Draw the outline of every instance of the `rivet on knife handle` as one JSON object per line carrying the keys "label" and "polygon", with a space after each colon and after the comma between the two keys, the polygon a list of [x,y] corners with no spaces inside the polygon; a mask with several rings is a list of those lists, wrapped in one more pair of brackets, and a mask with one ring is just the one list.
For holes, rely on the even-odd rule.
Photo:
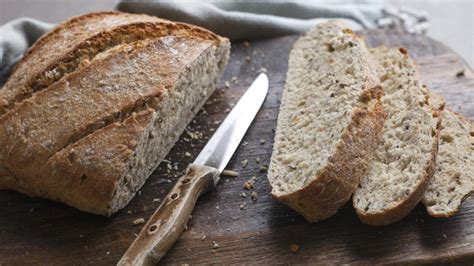
{"label": "rivet on knife handle", "polygon": [[118,263],[118,265],[155,265],[167,252],[174,244],[181,234],[191,214],[198,197],[214,187],[219,175],[219,171],[212,167],[190,164],[185,175],[181,177],[173,188],[143,228],[136,239]]}

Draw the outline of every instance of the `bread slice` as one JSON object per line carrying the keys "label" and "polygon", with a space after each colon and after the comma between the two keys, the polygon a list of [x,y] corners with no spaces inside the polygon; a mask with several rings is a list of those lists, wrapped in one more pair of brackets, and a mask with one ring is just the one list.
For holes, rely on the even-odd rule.
{"label": "bread slice", "polygon": [[[448,109],[443,111],[441,115],[442,119],[436,169],[427,190],[424,194],[422,201],[430,215],[436,217],[449,217],[454,215],[458,210],[462,202],[468,198],[474,191],[474,126],[473,122],[459,114]],[[439,99],[440,97],[433,93],[430,93],[430,99]]]}
{"label": "bread slice", "polygon": [[374,158],[369,165],[369,169],[353,196],[353,204],[361,221],[370,225],[386,225],[400,220],[412,210],[420,200],[427,187],[434,170],[438,141],[440,122],[439,113],[428,102],[428,93],[421,81],[415,64],[408,55],[405,49],[391,49],[384,47],[380,47],[371,50],[371,54],[378,63],[377,71],[380,77],[385,94],[382,98],[383,109],[388,114],[384,125],[382,138],[374,154]]}
{"label": "bread slice", "polygon": [[272,187],[272,195],[304,216],[308,221],[313,222],[331,217],[348,200],[365,172],[372,153],[377,145],[384,118],[380,108],[380,99],[382,92],[377,76],[369,61],[369,53],[363,41],[342,23],[337,21],[330,21],[319,25],[297,41],[290,54],[286,85],[283,93],[272,156],[267,177]]}
{"label": "bread slice", "polygon": [[[73,69],[71,73],[65,73],[59,80],[19,101],[0,118],[0,177],[0,188],[16,190],[30,195],[57,200],[91,213],[110,215],[127,204],[172,147],[185,127],[215,89],[215,85],[228,60],[230,45],[228,40],[192,26],[177,27],[173,24],[166,24],[165,28],[177,29],[169,32],[177,35],[162,36],[160,32],[148,38],[117,44],[95,54],[91,60]],[[144,25],[157,30],[163,27],[157,23]],[[142,28],[146,32],[152,30]]]}

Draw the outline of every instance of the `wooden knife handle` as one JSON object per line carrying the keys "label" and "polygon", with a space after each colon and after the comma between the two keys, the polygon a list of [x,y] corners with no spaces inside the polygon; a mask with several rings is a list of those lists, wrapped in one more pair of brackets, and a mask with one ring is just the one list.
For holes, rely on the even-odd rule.
{"label": "wooden knife handle", "polygon": [[190,164],[187,169],[186,174],[179,179],[176,184],[143,228],[135,240],[118,263],[118,265],[154,265],[159,262],[161,258],[165,256],[167,252],[174,244],[181,234],[191,214],[197,200],[200,195],[214,188],[219,178],[219,171],[212,167]]}

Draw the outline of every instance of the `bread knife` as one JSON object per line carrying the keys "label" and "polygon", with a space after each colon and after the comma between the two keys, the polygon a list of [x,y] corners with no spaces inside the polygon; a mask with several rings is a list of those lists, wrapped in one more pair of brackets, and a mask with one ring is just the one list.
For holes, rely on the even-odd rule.
{"label": "bread knife", "polygon": [[222,172],[236,150],[264,101],[268,90],[268,77],[263,73],[258,76],[219,127],[192,164],[187,167],[186,174],[180,178],[148,221],[132,244],[118,263],[118,265],[154,265],[162,259],[180,236],[190,216],[199,196],[216,187]]}

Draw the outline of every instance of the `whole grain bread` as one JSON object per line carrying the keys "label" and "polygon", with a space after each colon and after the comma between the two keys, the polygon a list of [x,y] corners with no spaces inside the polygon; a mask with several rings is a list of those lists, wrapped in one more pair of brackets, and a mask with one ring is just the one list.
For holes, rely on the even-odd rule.
{"label": "whole grain bread", "polygon": [[428,185],[434,170],[436,159],[440,122],[439,111],[428,103],[428,91],[421,81],[417,68],[405,49],[379,47],[371,50],[372,57],[378,62],[377,72],[382,82],[385,94],[382,98],[383,109],[388,114],[384,125],[382,137],[371,162],[366,176],[362,178],[361,182],[353,197],[353,204],[361,221],[370,225],[386,225],[400,220],[408,214],[421,199]]}
{"label": "whole grain bread", "polygon": [[[442,112],[441,117],[442,118],[436,168],[433,176],[426,191],[423,196],[422,201],[430,215],[436,217],[449,217],[454,215],[460,207],[461,203],[469,197],[474,191],[474,123],[460,114],[447,109]],[[431,92],[430,97],[435,105],[440,107],[444,107],[444,102],[441,96]]]}
{"label": "whole grain bread", "polygon": [[273,151],[268,173],[268,178],[272,188],[272,195],[301,214],[309,221],[313,222],[331,217],[348,200],[356,188],[360,178],[364,176],[372,153],[376,148],[383,124],[384,116],[381,111],[380,100],[382,92],[375,70],[371,66],[369,53],[363,41],[342,23],[337,21],[330,21],[319,25],[297,41],[291,51],[286,83],[282,98]]}
{"label": "whole grain bread", "polygon": [[[214,90],[216,83],[228,60],[230,45],[228,40],[198,27],[166,21],[152,17],[114,12],[104,12],[78,17],[59,25],[32,47],[15,69],[11,78],[1,92],[4,105],[0,117],[0,146],[4,147],[0,152],[0,188],[16,190],[34,196],[57,200],[90,213],[109,215],[126,206],[171,148],[183,130]],[[49,45],[55,46],[54,52],[44,48]]]}

